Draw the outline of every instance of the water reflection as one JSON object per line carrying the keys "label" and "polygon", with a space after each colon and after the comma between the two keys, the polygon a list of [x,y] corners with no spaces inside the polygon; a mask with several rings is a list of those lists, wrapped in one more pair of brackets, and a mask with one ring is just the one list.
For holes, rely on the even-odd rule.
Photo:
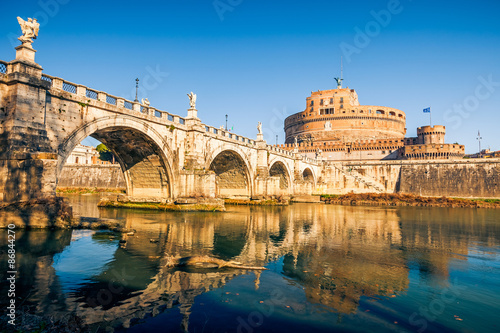
{"label": "water reflection", "polygon": [[[467,260],[470,248],[477,244],[490,248],[498,246],[499,228],[494,222],[499,213],[487,210],[406,208],[352,207],[317,205],[295,205],[288,207],[231,207],[227,213],[166,213],[124,210],[98,210],[99,217],[117,219],[136,232],[132,235],[89,231],[19,232],[19,285],[34,287],[23,295],[41,313],[61,316],[70,312],[74,313],[88,324],[103,327],[128,327],[145,317],[154,316],[176,307],[182,318],[178,325],[187,331],[196,296],[222,287],[237,276],[248,275],[252,281],[243,287],[249,290],[259,290],[260,274],[234,269],[166,269],[162,263],[167,256],[207,255],[257,266],[278,262],[283,278],[302,286],[306,301],[333,312],[347,315],[357,313],[362,298],[401,297],[408,291],[412,269],[418,271],[421,279],[432,285],[445,286],[449,284],[449,264],[451,259]],[[96,217],[96,211],[90,196],[82,203],[81,196],[74,208],[77,214]],[[6,263],[6,253],[2,250],[2,264]]]}

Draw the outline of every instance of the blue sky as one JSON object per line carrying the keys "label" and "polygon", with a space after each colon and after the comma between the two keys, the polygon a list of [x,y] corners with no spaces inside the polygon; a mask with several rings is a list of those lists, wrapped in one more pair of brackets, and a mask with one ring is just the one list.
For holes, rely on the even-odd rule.
{"label": "blue sky", "polygon": [[403,110],[407,115],[407,136],[416,136],[416,127],[429,124],[429,117],[421,109],[432,106],[432,123],[447,126],[447,142],[465,144],[467,153],[478,151],[477,132],[481,131],[483,148],[500,149],[498,130],[500,119],[500,0],[451,2],[419,0],[381,1],[322,1],[217,0],[133,1],[107,2],[66,0],[4,2],[0,14],[0,60],[13,60],[20,30],[16,17],[37,17],[42,25],[39,36],[32,46],[37,50],[36,60],[47,74],[133,100],[136,76],[141,80],[140,98],[148,97],[152,105],[158,109],[185,116],[189,105],[186,94],[193,90],[198,96],[198,114],[204,123],[217,127],[225,124],[225,114],[236,133],[255,139],[257,122],[262,120],[265,137],[269,143],[284,142],[283,121],[286,116],[305,109],[305,99],[311,91],[335,88],[333,77],[340,75],[340,56],[344,57],[344,85],[356,89],[361,104],[389,106]]}

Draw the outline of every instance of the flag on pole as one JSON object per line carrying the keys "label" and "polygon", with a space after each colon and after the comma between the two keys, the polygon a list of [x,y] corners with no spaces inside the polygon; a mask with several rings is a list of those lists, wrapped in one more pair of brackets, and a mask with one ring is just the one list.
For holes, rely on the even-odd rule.
{"label": "flag on pole", "polygon": [[429,107],[422,110],[424,111],[422,112],[426,113],[430,113],[431,112],[431,108]]}

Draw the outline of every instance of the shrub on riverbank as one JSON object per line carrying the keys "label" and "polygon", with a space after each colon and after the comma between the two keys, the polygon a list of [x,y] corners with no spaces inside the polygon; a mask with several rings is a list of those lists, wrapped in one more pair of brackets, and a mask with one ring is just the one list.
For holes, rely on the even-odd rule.
{"label": "shrub on riverbank", "polygon": [[482,208],[500,208],[500,199],[470,199],[458,198],[436,197],[424,197],[416,195],[406,194],[394,194],[384,193],[380,194],[374,193],[366,193],[358,194],[350,193],[343,195],[322,195],[321,200],[328,204],[353,205],[369,205],[392,206],[419,206],[442,207],[459,207]]}

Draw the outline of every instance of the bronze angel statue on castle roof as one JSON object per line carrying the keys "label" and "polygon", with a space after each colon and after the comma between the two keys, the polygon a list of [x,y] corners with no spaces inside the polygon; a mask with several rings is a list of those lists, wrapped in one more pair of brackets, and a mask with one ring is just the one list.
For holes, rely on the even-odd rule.
{"label": "bronze angel statue on castle roof", "polygon": [[34,41],[31,39],[36,39],[38,35],[39,29],[40,24],[38,23],[36,19],[28,18],[27,22],[20,17],[16,17],[21,27],[22,32],[23,34],[22,36],[18,38],[23,44],[26,43],[31,43]]}

